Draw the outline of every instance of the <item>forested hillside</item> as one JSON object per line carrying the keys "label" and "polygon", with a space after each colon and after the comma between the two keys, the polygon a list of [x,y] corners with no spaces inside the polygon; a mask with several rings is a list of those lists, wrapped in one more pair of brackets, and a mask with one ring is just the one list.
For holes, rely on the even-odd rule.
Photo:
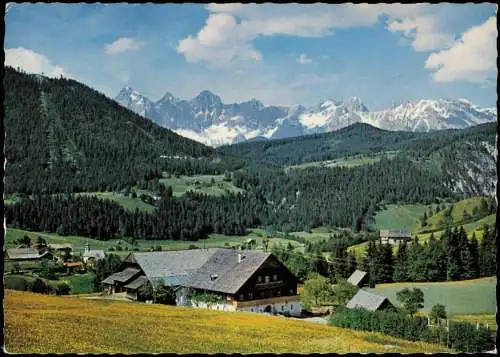
{"label": "forested hillside", "polygon": [[222,165],[216,160],[219,155],[212,149],[167,130],[128,110],[96,91],[76,81],[62,78],[52,79],[36,75],[31,75],[6,67],[4,80],[5,96],[5,119],[6,137],[5,152],[7,157],[6,178],[6,192],[62,192],[101,191],[117,189],[145,180],[161,176],[162,170],[182,174],[205,173],[223,173]]}
{"label": "forested hillside", "polygon": [[[36,231],[56,232],[106,239],[117,236],[144,239],[196,240],[212,233],[243,235],[246,228],[264,227],[283,232],[306,231],[319,226],[351,228],[355,232],[373,229],[374,216],[382,204],[419,203],[426,204],[491,194],[496,180],[495,124],[487,124],[463,130],[452,130],[429,133],[388,132],[363,124],[356,124],[333,133],[282,140],[250,143],[225,147],[217,151],[175,134],[129,111],[103,95],[73,80],[48,78],[25,74],[7,67],[5,81],[5,99],[7,143],[6,192],[22,194],[22,199],[6,206],[6,221],[9,226]],[[190,193],[180,197],[173,196],[166,176],[201,174],[224,174],[224,179],[240,189],[237,194],[228,192],[221,197]],[[281,165],[344,157],[358,153],[389,151],[396,153],[371,163],[352,167],[314,167],[306,169],[285,168]],[[78,197],[68,193],[113,191],[134,199],[149,193],[150,212],[129,212],[116,204],[93,197]],[[67,193],[58,197],[53,193]]]}
{"label": "forested hillside", "polygon": [[445,130],[426,133],[410,132],[395,132],[382,130],[367,124],[357,123],[334,132],[323,134],[319,134],[276,140],[247,142],[219,148],[219,152],[228,154],[251,158],[261,161],[282,165],[291,165],[317,161],[329,160],[361,153],[372,153],[384,151],[403,151],[420,156],[430,155],[437,150],[445,152],[449,151],[451,147],[460,147],[463,143],[470,142],[475,144],[485,141],[494,146],[497,122],[480,125],[462,130]]}

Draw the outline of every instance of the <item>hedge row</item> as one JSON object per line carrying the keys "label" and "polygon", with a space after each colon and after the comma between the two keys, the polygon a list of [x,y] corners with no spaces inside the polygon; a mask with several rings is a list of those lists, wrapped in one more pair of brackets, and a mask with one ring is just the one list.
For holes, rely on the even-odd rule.
{"label": "hedge row", "polygon": [[338,327],[376,332],[380,332],[387,335],[412,341],[420,340],[425,342],[443,344],[450,348],[465,352],[482,352],[492,350],[495,346],[495,341],[493,336],[493,332],[482,325],[478,328],[474,325],[464,322],[450,322],[448,333],[443,327],[439,328],[432,328],[427,325],[427,319],[423,317],[410,317],[399,311],[381,311],[373,312],[363,309],[353,309],[341,308],[329,318],[329,323]]}

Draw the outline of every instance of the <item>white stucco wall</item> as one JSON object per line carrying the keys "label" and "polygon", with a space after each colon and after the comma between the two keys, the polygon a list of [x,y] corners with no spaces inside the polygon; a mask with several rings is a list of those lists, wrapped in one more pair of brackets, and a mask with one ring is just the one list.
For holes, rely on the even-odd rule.
{"label": "white stucco wall", "polygon": [[234,305],[230,304],[224,304],[220,303],[216,304],[209,304],[201,302],[197,302],[199,303],[193,303],[191,306],[195,308],[202,308],[215,310],[226,311],[236,311],[236,307]]}
{"label": "white stucco wall", "polygon": [[278,313],[288,313],[293,316],[300,316],[302,309],[301,303],[299,298],[296,300],[286,302],[266,303],[266,304],[250,306],[238,307],[237,311],[260,312],[264,312],[267,306],[271,306],[271,313],[275,312]]}
{"label": "white stucco wall", "polygon": [[224,311],[244,311],[249,312],[264,313],[267,306],[271,306],[271,310],[270,313],[274,313],[283,314],[288,313],[292,316],[301,316],[302,307],[301,303],[299,299],[295,300],[286,302],[266,303],[261,305],[257,304],[250,306],[237,307],[231,303],[225,304],[227,303],[209,304],[203,302],[193,303],[192,302],[191,306],[197,308],[201,308]]}

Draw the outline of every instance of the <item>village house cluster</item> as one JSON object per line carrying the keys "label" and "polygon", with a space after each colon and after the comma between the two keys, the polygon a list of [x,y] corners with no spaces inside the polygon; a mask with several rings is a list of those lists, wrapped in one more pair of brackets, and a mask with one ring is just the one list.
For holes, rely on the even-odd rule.
{"label": "village house cluster", "polygon": [[9,248],[4,251],[4,261],[14,263],[29,262],[54,261],[65,266],[68,274],[76,272],[84,272],[87,268],[94,267],[97,261],[105,258],[105,254],[103,250],[91,250],[88,242],[85,246],[82,254],[76,254],[71,244],[67,243],[56,244],[36,243],[32,245],[21,244],[15,248]]}

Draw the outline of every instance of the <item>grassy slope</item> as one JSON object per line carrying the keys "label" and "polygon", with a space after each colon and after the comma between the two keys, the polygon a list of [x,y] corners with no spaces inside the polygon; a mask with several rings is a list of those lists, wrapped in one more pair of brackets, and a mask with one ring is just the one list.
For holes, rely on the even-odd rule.
{"label": "grassy slope", "polygon": [[[226,189],[232,192],[243,192],[243,190],[235,186],[230,182],[223,181],[224,175],[198,175],[194,176],[181,176],[177,178],[173,176],[170,178],[165,177],[159,181],[166,186],[171,186],[173,191],[174,196],[183,196],[187,191],[191,190],[195,192],[218,196],[224,195]],[[215,183],[209,187],[205,187],[211,182],[212,178],[215,180]],[[199,188],[196,188],[195,181],[200,182]],[[217,187],[221,183],[222,188]]]}
{"label": "grassy slope", "polygon": [[386,152],[377,153],[372,155],[362,154],[344,157],[332,160],[310,162],[302,164],[289,166],[292,168],[303,169],[311,167],[353,167],[370,164],[380,161],[384,157],[391,158],[396,155],[397,151],[388,151]]}
{"label": "grassy slope", "polygon": [[[5,238],[5,243],[7,247],[14,247],[13,241],[17,239],[21,238],[25,235],[29,236],[33,244],[39,235],[49,243],[68,243],[72,244],[74,249],[83,248],[88,241],[91,249],[96,249],[107,250],[111,247],[116,246],[116,240],[102,241],[79,236],[61,236],[57,234],[51,233],[50,234],[46,233],[30,232],[24,230],[9,228],[7,228]],[[132,248],[132,246],[124,241],[120,241],[122,246]]]}
{"label": "grassy slope", "polygon": [[381,284],[370,290],[382,295],[387,296],[394,305],[400,305],[396,297],[396,293],[406,287],[418,287],[424,292],[424,312],[429,313],[433,305],[438,304],[445,305],[448,315],[466,314],[495,313],[496,309],[496,277],[454,282],[424,283],[403,283]]}
{"label": "grassy slope", "polygon": [[[476,197],[460,201],[453,204],[452,216],[453,222],[459,222],[463,219],[463,215],[464,209],[471,213],[474,207],[479,207],[480,203],[481,197]],[[444,219],[444,210],[434,215],[428,219],[428,229],[438,228],[438,222]]]}
{"label": "grassy slope", "polygon": [[432,206],[433,210],[437,205],[432,205],[428,206],[419,204],[413,204],[411,205],[387,205],[386,209],[377,213],[375,217],[375,227],[378,229],[405,229],[414,231],[420,228],[420,217]]}
{"label": "grassy slope", "polygon": [[150,213],[154,211],[155,207],[142,201],[140,198],[133,198],[125,196],[121,194],[110,192],[91,192],[87,193],[79,193],[82,195],[94,196],[101,199],[107,199],[113,201],[117,203],[126,209],[133,212],[137,209]]}
{"label": "grassy slope", "polygon": [[[92,273],[87,273],[83,274],[79,274],[73,275],[66,277],[61,277],[60,280],[52,280],[42,279],[48,284],[55,287],[60,283],[64,281],[70,284],[71,290],[71,294],[77,294],[88,293],[92,292],[91,282],[93,278],[94,274]],[[24,279],[30,282],[36,279],[34,276],[26,275],[9,274],[4,277],[4,279]]]}
{"label": "grassy slope", "polygon": [[[430,238],[431,233],[418,234],[421,229],[419,218],[422,216],[424,211],[431,206],[417,205],[388,205],[386,210],[378,212],[375,217],[376,225],[377,229],[387,229],[391,228],[398,229],[408,229],[419,236],[419,242],[424,242]],[[465,208],[470,214],[473,208],[479,205],[481,197],[476,197],[454,203],[454,208],[452,212],[453,223],[460,222],[463,218],[463,212]],[[482,237],[482,228],[485,223],[491,226],[495,224],[496,218],[495,213],[476,221],[463,225],[470,239],[474,231],[479,241]],[[429,227],[425,229],[436,228],[436,224],[443,218],[444,212],[442,211],[428,218]],[[362,256],[366,249],[368,243],[366,242],[349,247],[349,251],[355,251],[358,256]],[[444,230],[440,230],[433,233],[436,238],[440,238]],[[433,210],[437,205],[432,205]]]}
{"label": "grassy slope", "polygon": [[[73,297],[58,297],[6,290],[5,298],[5,345],[7,351],[27,353],[120,353],[161,352],[184,353],[247,353],[270,352],[279,353],[294,352],[301,353],[324,352],[390,352],[383,345],[392,344],[391,352],[428,352],[447,351],[444,347],[395,339],[378,334],[355,331],[277,317],[246,313],[233,313],[186,308],[111,301],[84,300]],[[369,342],[376,340],[384,342]]]}
{"label": "grassy slope", "polygon": [[[174,250],[187,249],[191,245],[195,245],[200,248],[228,247],[235,246],[244,242],[248,239],[255,239],[257,246],[262,246],[262,235],[264,231],[259,229],[251,229],[247,235],[243,236],[229,236],[217,234],[210,235],[208,239],[196,241],[197,242],[166,240],[137,240],[137,247],[141,250],[151,249],[153,246],[160,245],[163,250]],[[117,240],[101,241],[79,236],[61,236],[57,234],[52,234],[32,232],[17,229],[7,228],[7,232],[5,241],[7,248],[16,247],[12,242],[26,235],[30,237],[32,242],[35,242],[37,237],[41,236],[49,243],[69,243],[73,245],[73,249],[80,250],[84,247],[87,242],[90,242],[91,249],[101,249],[107,251],[112,247],[114,248],[118,247]],[[274,244],[280,244],[285,246],[289,243],[298,249],[303,248],[302,244],[294,241],[281,238],[271,238],[269,244],[269,248]],[[122,248],[128,247],[130,251],[135,247],[120,239]],[[123,256],[127,255],[129,251],[114,251],[113,253]]]}
{"label": "grassy slope", "polygon": [[495,314],[465,314],[461,315],[457,315],[451,316],[451,319],[455,321],[474,323],[487,324],[489,328],[493,330],[493,331],[497,331],[496,316]]}

